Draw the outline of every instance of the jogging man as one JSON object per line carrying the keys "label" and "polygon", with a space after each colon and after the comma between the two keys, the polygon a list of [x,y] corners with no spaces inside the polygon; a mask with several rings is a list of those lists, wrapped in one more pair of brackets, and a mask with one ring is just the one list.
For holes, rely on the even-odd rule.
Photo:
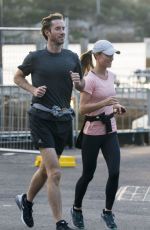
{"label": "jogging man", "polygon": [[[65,25],[63,17],[60,13],[54,13],[42,19],[42,26],[41,30],[44,37],[47,41],[47,45],[45,49],[29,53],[26,57],[21,65],[19,65],[14,77],[14,82],[20,87],[31,93],[33,95],[32,100],[32,105],[28,112],[29,114],[29,121],[33,143],[37,149],[39,149],[42,156],[42,162],[40,166],[33,176],[27,192],[16,196],[16,202],[21,212],[21,219],[23,223],[29,227],[33,227],[34,223],[32,213],[33,200],[47,180],[48,200],[51,207],[54,219],[56,223],[56,230],[69,230],[71,229],[63,218],[62,215],[62,205],[59,185],[61,176],[60,168],[58,159],[61,155],[70,132],[73,114],[74,112],[70,107],[70,103],[73,85],[74,85],[77,90],[81,91],[84,87],[84,80],[82,80],[82,76],[80,62],[77,55],[71,51],[61,48],[64,42],[65,32]],[[24,78],[31,73],[32,85]]]}

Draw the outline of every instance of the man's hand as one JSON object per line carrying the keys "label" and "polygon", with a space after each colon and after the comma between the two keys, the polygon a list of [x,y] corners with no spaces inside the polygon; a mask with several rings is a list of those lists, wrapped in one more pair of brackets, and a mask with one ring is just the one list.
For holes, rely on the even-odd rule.
{"label": "man's hand", "polygon": [[79,73],[74,72],[70,71],[70,75],[73,83],[74,83],[74,85],[77,90],[82,91],[85,85],[85,83],[83,79],[81,81]]}
{"label": "man's hand", "polygon": [[43,97],[45,95],[47,87],[45,86],[39,86],[41,87],[34,88],[33,93],[34,96],[37,97]]}
{"label": "man's hand", "polygon": [[71,78],[73,82],[73,83],[78,84],[80,84],[80,77],[79,73],[74,72],[70,71]]}

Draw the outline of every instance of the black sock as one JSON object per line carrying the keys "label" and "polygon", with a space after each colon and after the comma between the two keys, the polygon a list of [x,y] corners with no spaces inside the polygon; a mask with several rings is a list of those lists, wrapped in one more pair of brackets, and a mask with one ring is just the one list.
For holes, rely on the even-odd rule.
{"label": "black sock", "polygon": [[32,205],[32,202],[31,202],[27,200],[26,201],[27,203],[31,205]]}
{"label": "black sock", "polygon": [[67,222],[65,220],[61,220],[57,222],[56,225],[58,226],[62,224],[65,224]]}
{"label": "black sock", "polygon": [[25,198],[25,202],[28,203],[26,204],[32,206],[34,204],[26,199],[28,198]]}

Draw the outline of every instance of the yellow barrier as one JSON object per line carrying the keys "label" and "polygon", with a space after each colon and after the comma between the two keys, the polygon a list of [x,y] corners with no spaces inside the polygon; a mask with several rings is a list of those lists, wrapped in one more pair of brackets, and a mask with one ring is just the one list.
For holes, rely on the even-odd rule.
{"label": "yellow barrier", "polygon": [[[61,156],[59,160],[60,167],[73,167],[77,166],[75,157],[73,156]],[[34,166],[39,167],[41,163],[42,159],[42,155],[41,157],[40,155],[36,157],[34,164]]]}

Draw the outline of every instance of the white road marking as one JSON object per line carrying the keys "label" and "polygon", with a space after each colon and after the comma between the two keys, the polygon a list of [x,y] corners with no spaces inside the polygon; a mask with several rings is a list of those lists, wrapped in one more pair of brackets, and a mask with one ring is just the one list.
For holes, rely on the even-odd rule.
{"label": "white road marking", "polygon": [[123,200],[122,201],[150,201],[150,187],[142,186],[122,186],[118,191],[116,197],[117,200],[119,201]]}
{"label": "white road marking", "polygon": [[[148,187],[148,188],[143,199],[143,201],[150,201],[150,187]],[[148,198],[149,196],[149,200]]]}
{"label": "white road marking", "polygon": [[17,153],[10,152],[9,153],[5,153],[1,155],[8,156],[12,156],[16,154]]}
{"label": "white road marking", "polygon": [[123,186],[125,187],[120,187],[120,188],[117,193],[116,198],[117,196],[117,200],[121,200],[122,196],[125,192],[128,186]]}
{"label": "white road marking", "polygon": [[12,207],[14,205],[6,204],[1,205],[4,207]]}
{"label": "white road marking", "polygon": [[133,200],[135,196],[136,195],[139,188],[139,186],[136,186],[134,191],[135,192],[131,193],[131,197],[130,200]]}

